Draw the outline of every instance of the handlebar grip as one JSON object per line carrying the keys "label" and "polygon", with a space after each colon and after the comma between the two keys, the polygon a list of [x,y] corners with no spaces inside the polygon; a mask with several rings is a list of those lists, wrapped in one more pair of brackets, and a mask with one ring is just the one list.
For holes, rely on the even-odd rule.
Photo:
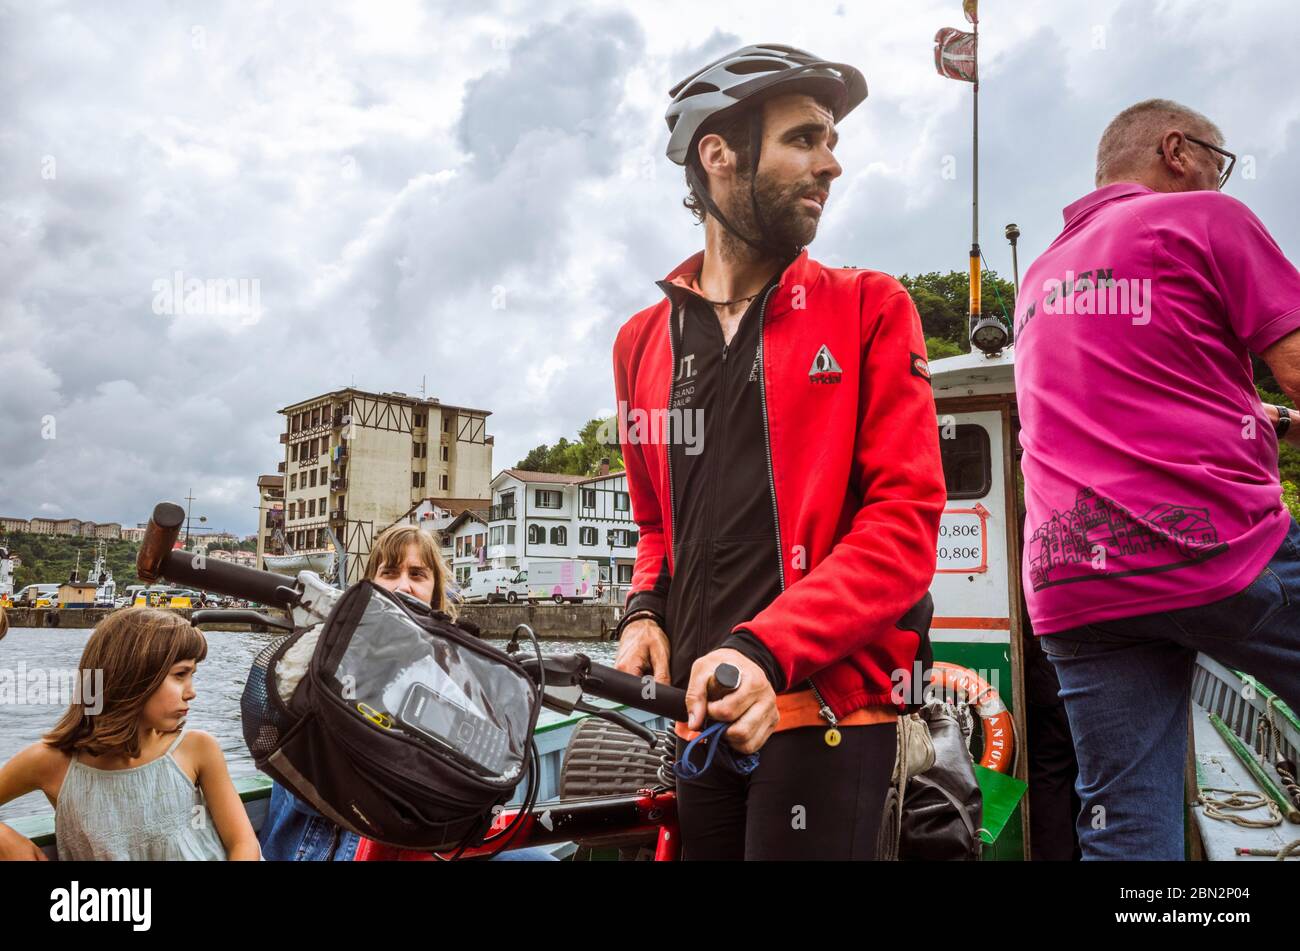
{"label": "handlebar grip", "polygon": [[196,565],[194,553],[173,549],[186,513],[176,503],[162,502],[156,506],[148,524],[137,559],[137,573],[141,581],[151,584],[163,579],[234,597],[287,608],[293,607],[297,600],[294,590],[296,582],[292,577],[254,569],[214,559],[203,558]]}
{"label": "handlebar grip", "polygon": [[203,558],[196,564],[197,555],[183,550],[172,550],[165,555],[161,567],[161,576],[168,580],[216,593],[291,609],[297,602],[296,579],[276,573],[263,571],[212,558]]}
{"label": "handlebar grip", "polygon": [[739,689],[741,678],[740,670],[732,664],[724,663],[718,665],[709,681],[707,691],[707,697],[710,702],[719,700]]}
{"label": "handlebar grip", "polygon": [[683,722],[687,720],[687,714],[684,690],[656,682],[650,679],[632,675],[592,661],[589,672],[583,682],[583,690],[587,693]]}
{"label": "handlebar grip", "polygon": [[137,558],[137,573],[141,581],[151,584],[162,578],[162,562],[174,546],[184,519],[184,510],[177,504],[162,501],[155,508],[147,526]]}

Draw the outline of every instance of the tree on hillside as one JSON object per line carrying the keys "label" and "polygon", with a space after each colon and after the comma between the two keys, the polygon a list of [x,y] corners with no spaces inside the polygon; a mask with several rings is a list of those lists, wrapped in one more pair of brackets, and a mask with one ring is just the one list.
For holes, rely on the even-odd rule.
{"label": "tree on hillside", "polygon": [[[903,275],[898,278],[911,295],[921,318],[930,359],[969,352],[968,325],[969,295],[968,274],[962,271],[920,273],[915,276]],[[1013,313],[1015,295],[1014,284],[1001,278],[993,271],[986,271],[983,277],[982,302],[985,313],[1000,316]],[[941,346],[940,341],[947,343],[947,347]]]}
{"label": "tree on hillside", "polygon": [[515,467],[525,470],[580,475],[594,475],[598,470],[601,458],[609,458],[611,471],[623,469],[621,450],[618,444],[615,417],[605,419],[595,418],[588,421],[579,432],[577,441],[571,442],[563,436],[552,446],[543,444],[532,449]]}

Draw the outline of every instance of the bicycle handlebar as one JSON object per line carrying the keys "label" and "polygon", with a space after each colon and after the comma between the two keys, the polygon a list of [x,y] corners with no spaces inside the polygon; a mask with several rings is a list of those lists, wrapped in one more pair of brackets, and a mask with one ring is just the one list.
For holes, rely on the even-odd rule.
{"label": "bicycle handlebar", "polygon": [[220,594],[290,609],[297,603],[295,578],[205,557],[174,547],[185,516],[184,510],[176,503],[162,502],[156,506],[148,524],[137,559],[137,573],[141,581],[152,584],[161,579],[187,585]]}
{"label": "bicycle handlebar", "polygon": [[[296,578],[203,557],[174,547],[185,518],[185,510],[175,503],[161,502],[156,506],[148,524],[137,559],[137,573],[141,581],[152,584],[161,579],[189,585],[211,592],[292,609],[299,601]],[[609,666],[589,661],[584,655],[570,655],[570,659],[580,657],[585,664],[582,681],[583,692],[684,722],[688,719],[684,690],[619,671]],[[739,673],[731,664],[720,664],[709,685],[709,700],[717,700],[739,687]]]}

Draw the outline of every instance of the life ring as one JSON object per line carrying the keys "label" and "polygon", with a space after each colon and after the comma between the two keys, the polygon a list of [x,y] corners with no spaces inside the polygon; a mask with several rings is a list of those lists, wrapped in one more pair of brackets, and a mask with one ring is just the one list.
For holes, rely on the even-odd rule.
{"label": "life ring", "polygon": [[932,670],[930,685],[964,697],[975,709],[982,722],[984,743],[980,765],[992,771],[1009,774],[1013,767],[1015,751],[1014,720],[997,691],[982,678],[970,669],[949,662],[934,662]]}

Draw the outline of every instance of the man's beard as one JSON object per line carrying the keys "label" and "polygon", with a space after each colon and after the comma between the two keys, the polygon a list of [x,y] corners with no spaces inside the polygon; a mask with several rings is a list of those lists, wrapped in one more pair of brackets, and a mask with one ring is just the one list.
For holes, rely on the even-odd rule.
{"label": "man's beard", "polygon": [[[801,205],[801,198],[820,188],[816,183],[799,183],[785,187],[765,176],[759,175],[753,187],[763,225],[761,232],[753,210],[748,181],[730,193],[729,207],[722,211],[735,229],[753,241],[761,243],[764,252],[782,261],[792,259],[813,240],[816,234],[818,219],[808,214]],[[738,258],[753,256],[755,248],[723,228],[723,250],[728,257]]]}

